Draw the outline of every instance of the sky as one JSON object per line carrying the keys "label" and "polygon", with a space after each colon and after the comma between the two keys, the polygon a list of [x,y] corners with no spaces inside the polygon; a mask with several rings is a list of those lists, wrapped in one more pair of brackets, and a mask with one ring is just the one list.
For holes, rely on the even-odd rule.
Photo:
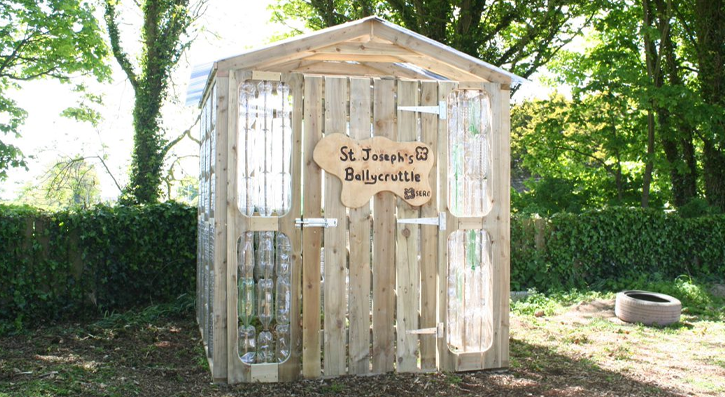
{"label": "sky", "polygon": [[[113,82],[109,84],[89,83],[91,90],[104,95],[104,107],[100,109],[105,120],[96,128],[87,123],[81,123],[59,116],[62,110],[75,103],[77,96],[71,91],[72,85],[46,80],[24,83],[19,91],[11,94],[20,106],[28,112],[28,118],[20,130],[20,138],[5,136],[3,140],[18,146],[26,156],[35,157],[27,160],[29,170],[9,169],[9,179],[0,185],[0,199],[12,200],[29,181],[37,183],[47,169],[61,158],[87,157],[89,162],[95,165],[101,183],[102,197],[107,200],[115,199],[120,194],[114,179],[122,186],[127,182],[133,142],[132,109],[134,97],[131,85],[115,62],[111,60],[113,68]],[[164,108],[164,121],[170,137],[190,127],[199,111],[196,106],[184,106],[186,89],[192,67],[234,55],[268,43],[271,36],[284,32],[286,27],[269,23],[271,12],[266,8],[275,0],[209,0],[206,11],[196,24],[202,28],[174,74],[172,91],[178,103]],[[187,139],[175,148],[178,156],[193,156],[199,152],[196,144]],[[177,172],[177,178],[186,174],[197,176],[197,158],[187,157],[182,172]],[[105,158],[113,178],[105,170],[97,157]],[[124,43],[133,45],[134,39],[132,35]],[[193,134],[198,136],[198,128],[193,128]]]}
{"label": "sky", "polygon": [[[87,123],[81,123],[59,116],[62,110],[76,102],[76,96],[71,91],[71,85],[45,80],[24,83],[21,90],[12,95],[20,106],[28,112],[28,118],[20,130],[21,136],[18,140],[6,135],[3,139],[19,147],[26,156],[32,156],[28,161],[29,170],[13,169],[9,171],[9,179],[0,185],[0,200],[12,200],[30,182],[38,185],[46,170],[62,158],[86,157],[96,168],[100,181],[103,201],[114,200],[120,192],[116,184],[127,184],[132,151],[133,131],[131,114],[134,97],[131,85],[115,62],[111,60],[114,71],[112,84],[88,83],[93,92],[104,94],[104,106],[101,110],[105,120],[96,128]],[[163,119],[170,139],[190,127],[199,111],[196,106],[184,106],[186,90],[192,67],[228,57],[269,43],[270,37],[288,30],[285,26],[270,23],[271,13],[267,7],[276,0],[208,0],[206,10],[197,23],[197,36],[174,74],[172,90],[176,103],[163,109]],[[174,149],[176,155],[184,158],[175,176],[179,179],[185,175],[197,176],[198,148],[191,140],[186,139]],[[523,97],[542,90],[541,85],[530,83],[523,87],[517,97]],[[126,29],[125,45],[133,45],[137,29]],[[104,168],[98,158],[104,158],[111,175]],[[198,136],[198,128],[193,128],[193,134]]]}

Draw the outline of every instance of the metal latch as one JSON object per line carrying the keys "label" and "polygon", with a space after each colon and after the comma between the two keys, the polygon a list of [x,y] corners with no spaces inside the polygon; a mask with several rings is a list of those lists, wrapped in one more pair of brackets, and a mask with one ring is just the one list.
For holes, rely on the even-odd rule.
{"label": "metal latch", "polygon": [[335,218],[306,218],[304,219],[300,218],[296,218],[295,223],[296,227],[322,227],[324,228],[337,227],[339,221]]}
{"label": "metal latch", "polygon": [[446,212],[441,212],[437,218],[418,218],[398,219],[397,222],[399,224],[410,224],[431,225],[435,225],[439,226],[439,230],[444,231],[446,230]]}
{"label": "metal latch", "polygon": [[439,101],[439,106],[398,106],[397,110],[404,111],[410,111],[435,114],[439,115],[439,118],[445,120],[447,117],[447,110],[446,101]]}
{"label": "metal latch", "polygon": [[423,335],[434,335],[438,338],[443,338],[444,334],[444,323],[438,323],[436,327],[419,329],[415,330],[410,330],[406,331],[406,334]]}

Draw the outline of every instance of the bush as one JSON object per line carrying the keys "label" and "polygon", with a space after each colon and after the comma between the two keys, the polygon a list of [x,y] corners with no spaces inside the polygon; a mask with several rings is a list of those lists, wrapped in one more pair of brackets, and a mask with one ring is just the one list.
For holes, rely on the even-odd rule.
{"label": "bush", "polygon": [[673,279],[681,275],[693,276],[703,280],[714,280],[725,274],[725,216],[717,215],[695,218],[684,218],[676,214],[665,214],[659,211],[631,208],[614,208],[595,211],[586,211],[579,215],[567,214],[558,214],[543,220],[522,216],[513,216],[511,224],[512,251],[511,256],[511,280],[513,289],[536,288],[541,291],[576,288],[601,288],[613,280],[644,275],[662,279]]}
{"label": "bush", "polygon": [[27,207],[0,206],[0,284],[0,322],[14,321],[17,328],[29,321],[75,317],[94,312],[122,311],[133,307],[172,300],[181,294],[193,292],[195,286],[196,246],[196,209],[176,202],[136,207],[126,206],[111,207],[101,206],[87,211],[47,213]]}

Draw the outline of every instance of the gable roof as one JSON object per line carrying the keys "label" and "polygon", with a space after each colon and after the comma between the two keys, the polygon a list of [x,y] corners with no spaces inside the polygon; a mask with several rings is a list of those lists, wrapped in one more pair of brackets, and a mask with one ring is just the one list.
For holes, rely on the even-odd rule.
{"label": "gable roof", "polygon": [[250,69],[281,72],[295,72],[350,75],[394,76],[421,79],[444,79],[462,81],[483,81],[507,84],[523,82],[523,79],[511,73],[409,30],[374,16],[372,16],[281,41],[216,62],[219,69]]}
{"label": "gable roof", "polygon": [[[206,72],[205,78],[211,70],[230,70],[234,69],[255,70],[285,73],[296,72],[311,74],[356,76],[390,76],[426,80],[449,80],[471,82],[492,82],[508,85],[523,83],[525,79],[424,36],[375,16],[354,21],[280,41],[221,60],[194,72],[197,80]],[[200,93],[195,94],[190,91],[187,95],[187,103],[199,98]]]}

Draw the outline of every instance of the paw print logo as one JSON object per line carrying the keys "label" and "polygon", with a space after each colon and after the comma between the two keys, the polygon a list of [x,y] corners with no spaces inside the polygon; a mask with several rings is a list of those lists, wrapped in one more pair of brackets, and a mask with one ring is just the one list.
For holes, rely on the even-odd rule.
{"label": "paw print logo", "polygon": [[421,161],[426,161],[428,158],[428,151],[429,151],[427,147],[419,146],[417,147],[416,148],[416,160]]}
{"label": "paw print logo", "polygon": [[404,191],[404,199],[414,199],[415,197],[415,192],[414,188],[405,188]]}

